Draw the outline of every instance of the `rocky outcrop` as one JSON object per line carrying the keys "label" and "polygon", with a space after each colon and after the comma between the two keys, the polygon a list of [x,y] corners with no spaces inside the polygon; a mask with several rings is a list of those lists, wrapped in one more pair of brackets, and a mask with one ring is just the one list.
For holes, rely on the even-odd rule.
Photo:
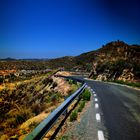
{"label": "rocky outcrop", "polygon": [[[18,69],[37,69],[51,68],[55,69],[59,67],[63,67],[66,70],[76,71],[79,72],[79,71],[90,72],[90,76],[91,78],[96,77],[99,79],[123,80],[130,81],[140,81],[140,45],[128,45],[127,43],[117,40],[119,41],[114,41],[102,46],[100,49],[93,51],[87,52],[77,56],[73,57],[67,57],[69,56],[59,58],[41,61],[17,61],[19,60],[14,61],[10,61],[6,62],[7,61],[1,62],[0,60],[0,69],[11,69],[11,67],[15,67]],[[134,69],[133,70],[133,71],[130,70]]]}
{"label": "rocky outcrop", "polygon": [[118,78],[118,80],[125,81],[123,82],[127,81],[131,81],[129,82],[134,81],[134,77],[135,79],[133,71],[128,69],[124,69],[122,73]]}
{"label": "rocky outcrop", "polygon": [[[96,78],[98,80],[118,80],[132,82],[136,81],[135,82],[140,80],[140,57],[139,59],[140,53],[140,46],[136,45],[129,45],[121,41],[114,41],[116,42],[111,42],[102,47],[101,49],[97,50],[98,54],[97,56],[96,54],[96,59],[95,59],[91,62],[95,63],[93,65],[92,72],[92,76],[90,75],[92,77]],[[94,66],[96,63],[96,67]]]}

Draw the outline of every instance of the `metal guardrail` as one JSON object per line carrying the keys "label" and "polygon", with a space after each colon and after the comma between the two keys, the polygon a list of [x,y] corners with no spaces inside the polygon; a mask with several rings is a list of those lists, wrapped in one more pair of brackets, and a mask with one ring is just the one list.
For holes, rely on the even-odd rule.
{"label": "metal guardrail", "polygon": [[58,74],[53,76],[58,77],[59,77],[63,78],[68,79],[79,82],[84,84],[85,83],[84,80],[70,76],[67,76],[59,75]]}
{"label": "metal guardrail", "polygon": [[[58,119],[66,110],[70,105],[83,91],[86,87],[86,86],[85,82],[78,90],[69,97],[59,106],[45,119],[29,134],[23,139],[26,140],[38,140],[43,139],[43,138],[49,131]],[[75,79],[76,81],[78,80],[78,81],[83,83],[83,81],[81,80],[79,81],[78,79]],[[66,78],[68,77],[63,77]],[[71,78],[73,79],[75,78]]]}

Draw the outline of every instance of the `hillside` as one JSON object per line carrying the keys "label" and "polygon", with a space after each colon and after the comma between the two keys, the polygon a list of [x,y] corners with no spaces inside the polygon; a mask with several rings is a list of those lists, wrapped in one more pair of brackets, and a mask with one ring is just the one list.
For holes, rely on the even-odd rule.
{"label": "hillside", "polygon": [[99,49],[98,50],[82,54],[81,55],[76,57],[76,59],[81,60],[82,60],[83,65],[80,66],[83,67],[90,66],[91,72],[92,70],[91,77],[97,78],[99,80],[118,80],[129,81],[138,82],[140,79],[140,57],[139,59],[140,53],[140,46],[138,45],[129,45],[121,41],[114,41],[116,42],[111,42],[103,46]]}
{"label": "hillside", "polygon": [[139,59],[140,53],[140,46],[138,45],[129,45],[122,41],[112,41],[114,42],[107,43],[107,44],[102,46],[100,49],[93,51],[81,54],[81,55],[74,57],[63,57],[58,59],[50,60],[49,62],[49,66],[57,67],[57,66],[66,68],[64,69],[72,70],[81,71],[79,70],[91,72],[90,78],[91,77],[100,80],[118,80],[132,82],[139,82],[140,80],[140,57]]}
{"label": "hillside", "polygon": [[25,69],[38,70],[51,68],[49,69],[55,69],[59,67],[64,67],[66,71],[67,70],[86,71],[91,72],[91,76],[92,78],[96,78],[99,80],[118,80],[138,82],[140,81],[140,57],[139,59],[140,53],[140,45],[129,45],[122,41],[114,41],[102,46],[100,49],[82,54],[74,57],[72,56],[67,56],[59,58],[46,60],[29,61],[25,60],[7,61],[0,61],[0,68],[1,70],[6,69],[20,69],[20,70]]}

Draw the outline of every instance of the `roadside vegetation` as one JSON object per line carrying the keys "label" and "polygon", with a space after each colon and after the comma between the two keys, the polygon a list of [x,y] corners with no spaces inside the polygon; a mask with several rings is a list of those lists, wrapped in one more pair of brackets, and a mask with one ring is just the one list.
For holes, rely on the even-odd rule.
{"label": "roadside vegetation", "polygon": [[70,121],[75,121],[76,120],[78,115],[77,110],[75,110],[71,113],[70,117]]}
{"label": "roadside vegetation", "polygon": [[[120,84],[127,85],[133,87],[140,88],[140,83],[136,82],[131,82],[120,80],[104,80],[102,81],[108,82],[112,82]],[[96,80],[97,77],[93,77],[93,80]]]}
{"label": "roadside vegetation", "polygon": [[[9,88],[8,86],[5,86],[0,92],[0,139],[17,139],[23,135],[27,134],[36,127],[39,123],[43,119],[62,102],[64,101],[64,94],[60,91],[57,90],[58,85],[62,84],[61,83],[54,80],[56,78],[51,78],[52,72],[51,72],[33,77],[28,80],[21,80],[15,83],[13,88]],[[61,88],[66,86],[64,84],[69,85],[70,85],[65,94],[68,98],[71,94],[79,87],[73,83],[69,84],[69,82],[65,81],[61,87]]]}
{"label": "roadside vegetation", "polygon": [[69,140],[69,136],[65,135],[65,131],[66,133],[67,131],[70,127],[74,125],[75,121],[80,122],[80,119],[82,114],[85,110],[84,107],[85,109],[88,105],[89,100],[90,102],[91,95],[90,91],[87,89],[86,88],[80,96],[80,100],[78,104],[75,109],[74,109],[70,115],[68,120],[62,128],[62,131],[64,128],[64,132],[55,139],[60,140]]}
{"label": "roadside vegetation", "polygon": [[112,82],[125,85],[129,85],[128,86],[140,88],[140,83],[129,82],[120,80],[112,80],[114,81],[109,80],[106,82]]}
{"label": "roadside vegetation", "polygon": [[69,96],[75,92],[81,85],[81,83],[77,83],[76,81],[71,80],[67,80],[68,82],[71,86],[71,90],[69,92],[68,96]]}
{"label": "roadside vegetation", "polygon": [[81,99],[78,105],[75,110],[71,113],[70,118],[70,122],[77,120],[78,114],[78,112],[82,112],[82,111],[85,106],[86,102],[90,101],[91,95],[90,91],[87,89],[85,89],[83,93],[82,93],[80,97]]}

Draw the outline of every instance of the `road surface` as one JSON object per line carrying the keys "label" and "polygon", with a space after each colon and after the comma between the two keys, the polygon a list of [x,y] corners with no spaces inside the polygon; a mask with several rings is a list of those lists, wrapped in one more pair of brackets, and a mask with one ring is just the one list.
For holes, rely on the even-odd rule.
{"label": "road surface", "polygon": [[106,129],[107,127],[108,135],[108,139],[111,140],[140,140],[140,91],[124,86],[117,85],[111,84],[106,83],[97,81],[86,80],[86,83],[94,90],[97,95],[101,108],[103,114],[102,116],[104,120],[105,124]]}

